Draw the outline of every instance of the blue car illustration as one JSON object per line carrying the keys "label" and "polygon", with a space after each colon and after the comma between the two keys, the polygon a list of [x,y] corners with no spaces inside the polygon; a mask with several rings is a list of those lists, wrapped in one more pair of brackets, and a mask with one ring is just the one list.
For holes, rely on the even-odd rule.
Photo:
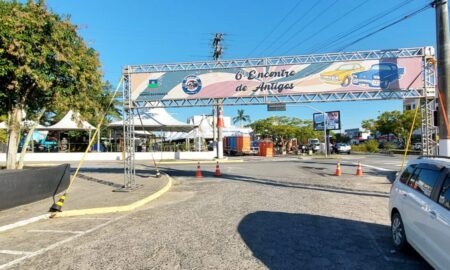
{"label": "blue car illustration", "polygon": [[365,71],[353,73],[353,79],[352,81],[353,85],[359,85],[364,84],[376,88],[380,88],[384,89],[388,88],[391,83],[397,80],[399,80],[404,73],[404,68],[399,68],[396,64],[392,63],[380,63],[372,65],[370,69]]}

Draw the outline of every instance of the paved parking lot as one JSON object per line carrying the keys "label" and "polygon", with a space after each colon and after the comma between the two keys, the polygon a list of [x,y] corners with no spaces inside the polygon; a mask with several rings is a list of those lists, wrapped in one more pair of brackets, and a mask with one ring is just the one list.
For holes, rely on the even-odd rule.
{"label": "paved parking lot", "polygon": [[[221,164],[222,178],[213,177],[215,166],[211,164],[202,166],[205,178],[197,179],[192,177],[195,173],[195,165],[164,165],[163,170],[175,177],[175,186],[162,197],[135,212],[41,221],[0,234],[0,268],[23,269],[206,269],[425,269],[430,267],[413,249],[403,253],[393,253],[389,235],[388,196],[393,173],[401,164],[400,158],[381,156],[343,156],[342,163],[343,176],[334,177],[335,160],[316,159],[278,158],[271,160],[250,157],[247,162],[239,164]],[[355,176],[357,160],[363,161],[364,177]],[[89,163],[88,166],[102,166],[102,164]],[[118,162],[107,166],[121,166]],[[140,164],[144,169],[148,164]]]}

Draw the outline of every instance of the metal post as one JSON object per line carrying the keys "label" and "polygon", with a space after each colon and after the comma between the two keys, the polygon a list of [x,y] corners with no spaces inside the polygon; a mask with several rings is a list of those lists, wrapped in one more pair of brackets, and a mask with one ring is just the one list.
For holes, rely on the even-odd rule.
{"label": "metal post", "polygon": [[325,149],[324,153],[325,151],[325,157],[329,156],[328,155],[328,143],[327,128],[326,129],[327,123],[326,119],[326,114],[324,111],[323,116],[324,133],[324,139]]}
{"label": "metal post", "polygon": [[217,111],[218,118],[217,121],[218,134],[217,149],[217,158],[219,159],[223,159],[223,126],[224,128],[223,116],[222,99],[220,99],[218,100]]}
{"label": "metal post", "polygon": [[[450,71],[449,67],[450,59],[449,49],[448,4],[447,0],[437,0],[435,5],[436,11],[436,22],[437,44],[437,63],[438,85],[438,89],[441,93],[442,103],[445,108],[439,110],[441,113],[446,112],[448,118],[450,118],[449,110],[450,106],[448,95],[450,91],[449,92],[448,78],[450,78]],[[444,156],[450,156],[450,137],[448,128],[445,124],[444,117],[440,117],[439,130],[440,139],[439,144],[439,155]]]}
{"label": "metal post", "polygon": [[217,140],[216,127],[216,123],[215,106],[212,106],[212,120],[213,138],[213,153],[214,151],[216,153],[216,157],[218,157],[217,154]]}

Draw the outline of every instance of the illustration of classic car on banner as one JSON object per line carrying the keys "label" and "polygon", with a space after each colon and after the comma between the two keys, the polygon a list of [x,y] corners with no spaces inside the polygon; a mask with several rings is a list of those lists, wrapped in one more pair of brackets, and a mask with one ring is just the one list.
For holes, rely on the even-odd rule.
{"label": "illustration of classic car on banner", "polygon": [[206,98],[249,97],[256,96],[304,93],[323,93],[337,91],[347,92],[365,90],[395,90],[420,89],[424,87],[423,76],[421,76],[423,61],[422,57],[407,57],[405,58],[388,58],[380,60],[348,61],[306,64],[262,66],[239,68],[217,68],[193,70],[183,70],[160,72],[148,72],[131,74],[132,100],[138,100],[189,99]]}
{"label": "illustration of classic car on banner", "polygon": [[372,65],[369,70],[365,70],[361,65],[357,63],[351,64],[344,64],[340,66],[335,70],[331,71],[327,71],[320,74],[320,77],[323,82],[333,84],[339,84],[345,88],[351,84],[356,85],[366,85],[370,87],[386,89],[392,83],[400,79],[404,72],[404,68],[400,68],[394,63],[381,63]]}

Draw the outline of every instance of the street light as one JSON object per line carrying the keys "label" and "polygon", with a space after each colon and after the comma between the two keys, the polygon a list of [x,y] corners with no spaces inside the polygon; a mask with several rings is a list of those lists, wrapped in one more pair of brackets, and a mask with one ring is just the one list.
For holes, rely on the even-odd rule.
{"label": "street light", "polygon": [[306,107],[317,112],[322,114],[323,116],[323,122],[324,128],[323,126],[324,134],[325,151],[325,156],[327,159],[328,155],[328,143],[327,128],[327,121],[326,112],[324,112],[312,106],[304,104],[297,104],[293,105],[288,105],[291,107],[295,106],[300,107]]}

